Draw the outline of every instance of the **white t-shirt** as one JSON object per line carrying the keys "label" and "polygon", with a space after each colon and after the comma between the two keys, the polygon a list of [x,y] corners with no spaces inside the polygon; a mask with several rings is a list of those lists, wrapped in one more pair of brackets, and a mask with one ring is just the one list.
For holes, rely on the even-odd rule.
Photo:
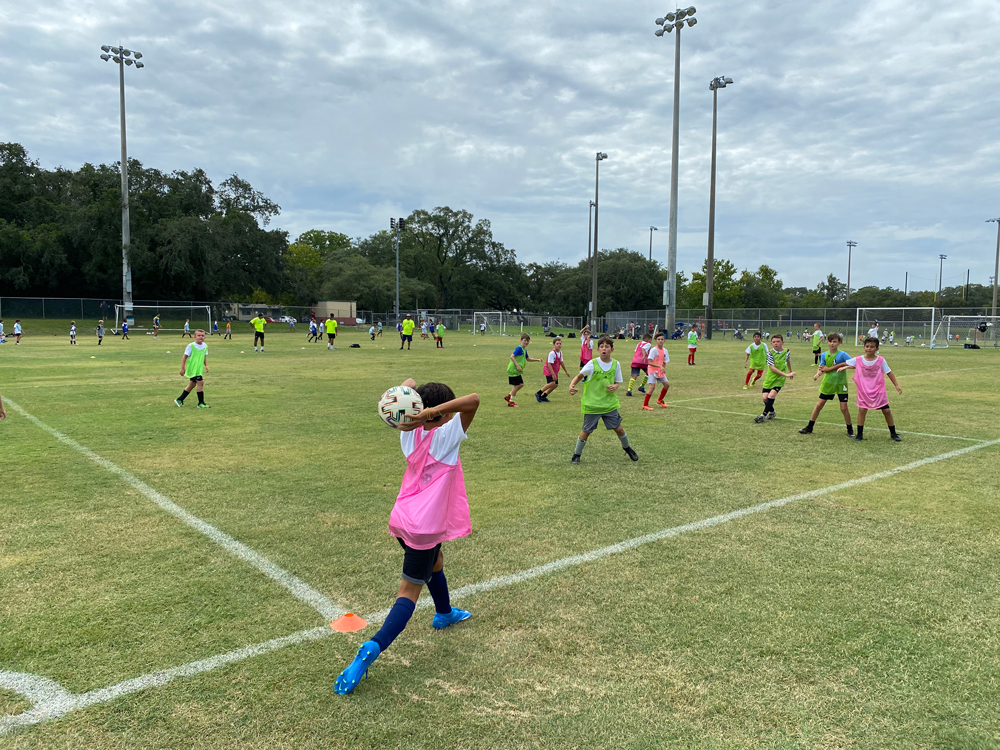
{"label": "white t-shirt", "polygon": [[192,347],[196,348],[200,351],[204,351],[207,347],[207,342],[202,344],[192,343],[187,345],[184,352],[184,356],[190,357],[192,354]]}
{"label": "white t-shirt", "polygon": [[[875,366],[875,362],[869,362],[863,357],[851,358],[845,362],[846,365],[854,367],[862,366],[867,368],[871,368]],[[881,365],[881,369],[884,374],[888,374],[891,370],[884,358]]]}
{"label": "white t-shirt", "polygon": [[877,338],[879,333],[877,328],[873,327],[867,332],[867,337],[873,337]]}
{"label": "white t-shirt", "polygon": [[70,329],[70,334],[71,336],[75,336],[76,334],[76,326],[74,325],[72,325]]}
{"label": "white t-shirt", "polygon": [[[13,330],[15,335],[17,335],[21,334],[21,325],[17,323],[15,323]],[[0,327],[0,332],[2,332],[3,328],[1,324]]]}
{"label": "white t-shirt", "polygon": [[0,323],[0,334],[1,336],[4,332],[4,327],[3,323]]}
{"label": "white t-shirt", "polygon": [[[460,445],[467,438],[467,434],[463,431],[460,415],[456,414],[451,420],[434,430],[431,438],[430,455],[436,460],[452,466],[458,462]],[[401,447],[404,455],[408,457],[416,449],[416,433],[424,428],[400,433]]]}
{"label": "white t-shirt", "polygon": [[486,329],[486,325],[485,323],[481,323],[480,325],[480,329],[481,331],[485,331]]}
{"label": "white t-shirt", "polygon": [[616,370],[614,382],[619,383],[623,382],[621,367],[620,363],[615,360],[606,364],[597,357],[587,363],[579,372],[587,378],[594,374],[594,362],[598,363],[604,373],[610,371],[612,364],[616,364]]}
{"label": "white t-shirt", "polygon": [[558,363],[562,361],[562,351],[558,354],[553,350],[548,353],[547,360],[554,377],[558,377],[559,371]]}

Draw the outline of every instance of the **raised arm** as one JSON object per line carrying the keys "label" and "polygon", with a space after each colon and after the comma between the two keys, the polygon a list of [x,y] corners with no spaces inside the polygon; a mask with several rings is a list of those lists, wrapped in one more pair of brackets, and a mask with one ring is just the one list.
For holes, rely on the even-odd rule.
{"label": "raised arm", "polygon": [[[410,421],[401,426],[401,431],[411,431],[418,428],[428,421],[447,414],[459,414],[464,432],[468,432],[480,404],[479,395],[474,393],[454,399],[437,406],[425,408]],[[414,382],[410,379],[404,385]]]}

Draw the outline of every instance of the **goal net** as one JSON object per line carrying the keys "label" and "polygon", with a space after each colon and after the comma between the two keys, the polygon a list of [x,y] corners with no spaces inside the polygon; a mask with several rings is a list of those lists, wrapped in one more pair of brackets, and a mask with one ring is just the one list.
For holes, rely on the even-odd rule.
{"label": "goal net", "polygon": [[936,309],[932,307],[907,307],[903,308],[857,308],[853,345],[862,347],[864,339],[871,335],[875,335],[883,345],[902,346],[930,347],[938,320]]}
{"label": "goal net", "polygon": [[505,327],[506,323],[504,313],[500,311],[491,311],[487,312],[475,312],[473,318],[473,334],[476,335],[482,333],[493,335],[505,335]]}
{"label": "goal net", "polygon": [[160,332],[183,331],[185,322],[189,322],[189,326],[192,333],[200,327],[210,334],[212,330],[212,316],[210,306],[205,305],[179,306],[135,305],[126,306],[115,304],[115,324],[112,330],[116,335],[120,330],[122,323],[128,321],[130,332],[152,332],[155,318],[159,316],[159,328]]}
{"label": "goal net", "polygon": [[975,344],[979,346],[998,347],[998,328],[1000,328],[1000,316],[969,316],[947,315],[942,317],[936,326],[931,343],[934,347],[964,346],[966,344]]}

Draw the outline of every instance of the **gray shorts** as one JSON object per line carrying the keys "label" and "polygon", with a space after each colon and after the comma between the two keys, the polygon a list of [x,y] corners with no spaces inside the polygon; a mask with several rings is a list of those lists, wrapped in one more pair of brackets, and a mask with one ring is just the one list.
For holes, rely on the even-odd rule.
{"label": "gray shorts", "polygon": [[617,429],[621,424],[621,417],[617,409],[603,414],[585,414],[582,431],[589,434],[596,430],[599,420],[603,419],[604,423],[606,429],[611,430]]}

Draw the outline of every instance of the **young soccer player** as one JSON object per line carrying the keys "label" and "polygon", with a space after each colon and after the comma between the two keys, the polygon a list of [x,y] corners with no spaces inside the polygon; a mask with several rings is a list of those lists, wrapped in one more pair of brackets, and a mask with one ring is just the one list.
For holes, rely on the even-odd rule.
{"label": "young soccer player", "polygon": [[882,410],[892,440],[900,442],[901,438],[896,431],[894,421],[889,407],[885,379],[887,375],[900,395],[903,393],[893,373],[882,356],[878,354],[879,342],[876,337],[867,337],[864,343],[865,354],[861,357],[850,358],[838,368],[842,370],[855,369],[853,378],[856,388],[856,399],[858,410],[856,440],[863,441],[863,430],[868,410]]}
{"label": "young soccer player", "polygon": [[814,382],[823,375],[820,391],[819,399],[812,412],[808,425],[800,430],[800,434],[811,434],[818,416],[827,401],[831,401],[836,396],[839,400],[840,408],[845,420],[848,436],[854,435],[848,404],[847,374],[841,371],[839,366],[847,362],[851,357],[838,349],[842,342],[842,337],[839,333],[833,332],[826,337],[829,349],[821,356],[817,372],[813,378]]}
{"label": "young soccer player", "polygon": [[153,333],[154,339],[158,339],[158,332],[160,328],[160,315],[158,314],[154,316],[153,323]]}
{"label": "young soccer player", "polygon": [[688,365],[695,365],[695,353],[697,348],[698,338],[699,338],[696,324],[692,324],[687,337],[688,347]]}
{"label": "young soccer player", "polygon": [[485,322],[481,322],[480,325],[479,332],[480,330],[480,335],[485,336],[487,327]]}
{"label": "young soccer player", "polygon": [[315,319],[311,319],[309,323],[309,332],[307,336],[307,343],[312,342],[318,340],[318,327]]}
{"label": "young soccer player", "polygon": [[259,342],[259,351],[263,353],[264,347],[264,337],[265,339],[264,329],[267,323],[265,317],[259,312],[250,322],[255,331],[254,336],[254,351],[258,352],[258,340]]}
{"label": "young soccer player", "polygon": [[562,337],[556,337],[552,343],[552,349],[549,353],[543,366],[543,373],[546,379],[546,385],[535,394],[537,402],[549,402],[548,395],[554,391],[558,386],[558,380],[560,368],[568,375],[568,371],[565,366],[562,353]]}
{"label": "young soccer player", "polygon": [[447,582],[443,569],[442,543],[471,534],[470,513],[459,452],[481,402],[475,392],[457,399],[450,387],[441,383],[428,383],[418,387],[411,378],[401,385],[417,389],[425,408],[401,429],[401,447],[407,463],[402,485],[389,519],[389,534],[396,538],[403,550],[402,577],[395,602],[376,634],[361,645],[353,661],[335,680],[335,691],[342,695],[352,693],[376,659],[401,634],[413,614],[423,586],[427,586],[434,603],[435,613],[431,624],[434,629],[441,630],[470,618],[470,612],[451,606]]}
{"label": "young soccer player", "polygon": [[580,464],[582,452],[590,435],[597,427],[599,421],[603,420],[606,429],[613,430],[620,439],[623,449],[632,461],[638,461],[638,455],[631,447],[618,410],[620,403],[616,393],[623,380],[620,363],[612,358],[613,348],[613,340],[605,335],[598,340],[599,357],[586,364],[572,380],[569,387],[569,395],[575,395],[577,390],[576,386],[581,380],[585,380],[581,400],[581,409],[584,416],[583,426],[578,438],[571,461],[572,464]]}
{"label": "young soccer player", "polygon": [[826,337],[820,329],[820,323],[816,322],[814,325],[814,329],[811,334],[812,342],[812,350],[814,357],[814,365],[819,367],[822,344],[822,340]]}
{"label": "young soccer player", "polygon": [[223,339],[227,339],[231,340],[232,338],[231,326],[231,322],[227,321],[226,326],[226,331]]}
{"label": "young soccer player", "polygon": [[527,347],[530,343],[530,336],[525,333],[520,335],[520,343],[509,357],[510,361],[507,366],[508,381],[511,386],[511,392],[504,397],[509,407],[518,407],[514,400],[517,393],[524,385],[523,376],[523,368],[527,362],[538,362],[542,360],[529,358]]}
{"label": "young soccer player", "polygon": [[376,332],[375,325],[371,325],[369,330],[370,340],[373,341],[375,340]]}
{"label": "young soccer player", "polygon": [[332,350],[337,334],[338,323],[331,312],[324,324],[327,336],[327,346],[328,350]]}
{"label": "young soccer player", "polygon": [[190,329],[189,322],[190,324],[190,319],[186,319],[184,325],[181,337],[182,338],[186,337],[193,338]]}
{"label": "young soccer player", "polygon": [[212,331],[211,335],[220,335],[219,327],[218,324],[218,320],[213,320]]}
{"label": "young soccer player", "polygon": [[421,322],[421,339],[428,339],[428,322],[425,320]]}
{"label": "young soccer player", "polygon": [[129,330],[128,321],[126,317],[122,324],[122,340],[130,340],[128,334]]}
{"label": "young soccer player", "polygon": [[381,320],[380,319],[377,323],[377,337],[382,337],[383,333],[383,324]]}
{"label": "young soccer player", "polygon": [[655,391],[657,383],[661,385],[661,391],[656,403],[663,408],[667,408],[664,399],[669,387],[669,383],[665,373],[665,364],[669,362],[669,356],[667,351],[664,347],[665,335],[664,331],[658,331],[655,338],[655,346],[650,349],[648,356],[647,374],[649,385],[649,390],[645,396],[643,410],[654,410],[649,405],[649,401]]}
{"label": "young soccer player", "polygon": [[436,326],[435,330],[436,338],[436,348],[443,348],[443,333],[446,329],[444,322],[439,322]]}
{"label": "young soccer player", "polygon": [[594,341],[591,335],[591,330],[589,326],[585,326],[580,332],[581,347],[580,348],[580,367],[581,369],[589,362],[593,359]]}
{"label": "young soccer player", "polygon": [[[755,384],[762,376],[767,365],[766,359],[768,351],[767,345],[762,342],[762,334],[758,331],[753,334],[752,343],[745,349],[745,367],[749,368],[747,372],[744,388],[742,389],[747,390],[751,384]],[[750,382],[753,375],[753,383]]]}
{"label": "young soccer player", "polygon": [[6,418],[6,413],[3,406],[2,399],[0,399],[0,420],[2,420]]}
{"label": "young soccer player", "polygon": [[410,350],[412,345],[412,334],[416,323],[412,320],[411,315],[407,314],[401,325],[401,345],[400,350],[403,350],[403,343],[407,345],[407,350]]}
{"label": "young soccer player", "polygon": [[22,328],[19,319],[16,319],[13,330],[13,332],[15,339],[15,345],[19,345],[22,334]]}
{"label": "young soccer player", "polygon": [[184,401],[191,390],[197,388],[198,403],[197,408],[211,408],[204,402],[204,383],[203,376],[208,373],[207,356],[207,345],[205,341],[205,330],[197,329],[194,335],[194,341],[186,346],[182,359],[180,375],[189,379],[189,383],[179,397],[175,400],[175,404],[179,407],[183,406]]}
{"label": "young soccer player", "polygon": [[0,319],[0,342],[1,342],[5,343],[5,337],[3,321],[4,320]]}
{"label": "young soccer player", "polygon": [[782,334],[774,334],[771,338],[771,349],[767,353],[766,361],[767,365],[767,373],[763,381],[762,397],[764,404],[763,413],[754,418],[754,423],[760,423],[766,420],[772,420],[776,415],[773,405],[776,398],[786,380],[794,378],[795,372],[791,371],[790,350],[784,350],[784,340]]}
{"label": "young soccer player", "polygon": [[102,345],[104,334],[104,321],[100,320],[97,327],[96,331],[98,340],[98,346]]}
{"label": "young soccer player", "polygon": [[630,379],[626,393],[626,397],[631,397],[633,388],[638,378],[640,385],[639,392],[645,392],[644,386],[644,381],[648,379],[648,357],[651,347],[652,336],[648,334],[644,334],[641,341],[636,346],[631,363],[631,368]]}
{"label": "young soccer player", "polygon": [[77,331],[76,328],[75,321],[71,321],[70,334],[70,341],[71,345],[77,345],[76,338]]}

